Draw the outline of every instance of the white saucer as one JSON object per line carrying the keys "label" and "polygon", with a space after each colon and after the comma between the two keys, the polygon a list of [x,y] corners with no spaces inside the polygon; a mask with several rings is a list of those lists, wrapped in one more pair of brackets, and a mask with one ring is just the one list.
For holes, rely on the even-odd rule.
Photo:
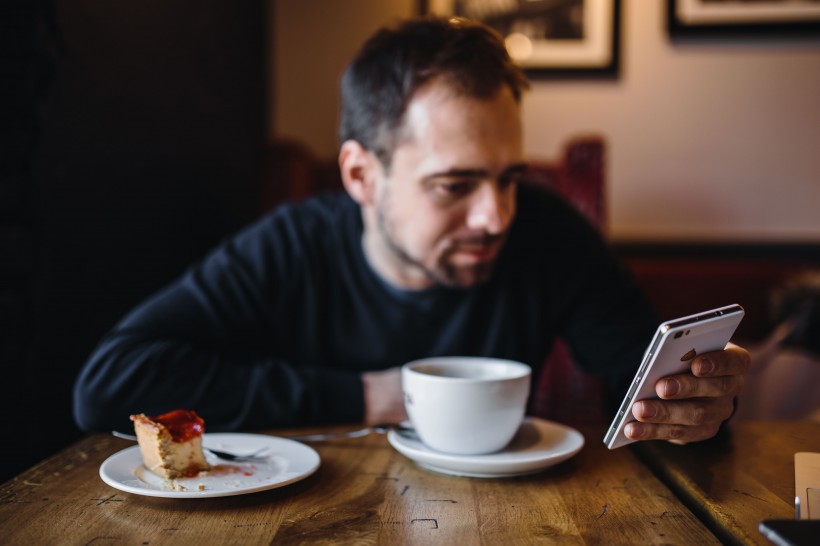
{"label": "white saucer", "polygon": [[504,450],[495,453],[483,455],[456,455],[436,451],[424,445],[419,439],[403,436],[396,431],[389,431],[387,440],[395,449],[424,468],[449,475],[487,478],[506,477],[535,473],[566,460],[578,453],[584,445],[584,436],[575,429],[556,423],[533,417],[525,419],[513,440]]}
{"label": "white saucer", "polygon": [[138,446],[129,447],[107,458],[102,464],[99,472],[103,481],[114,488],[131,493],[148,496],[171,498],[202,498],[241,495],[281,487],[308,477],[320,467],[320,457],[314,449],[304,444],[288,439],[265,435],[234,433],[203,434],[203,446],[240,454],[253,452],[262,448],[268,448],[263,453],[268,459],[261,463],[231,463],[220,460],[206,453],[207,460],[214,468],[207,475],[173,480],[167,480],[149,471],[142,463],[142,458]]}

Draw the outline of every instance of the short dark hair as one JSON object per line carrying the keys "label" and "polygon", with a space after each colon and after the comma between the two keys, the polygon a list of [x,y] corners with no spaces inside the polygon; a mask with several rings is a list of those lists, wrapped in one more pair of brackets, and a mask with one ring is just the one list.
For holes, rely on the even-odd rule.
{"label": "short dark hair", "polygon": [[516,101],[520,101],[523,92],[529,85],[524,74],[511,60],[500,35],[485,24],[458,18],[420,18],[407,21],[394,28],[383,28],[371,37],[362,47],[347,68],[342,78],[340,134],[341,141],[354,140],[375,153],[384,165],[389,165],[406,109],[415,92],[427,82],[439,77],[444,78],[456,92],[478,98],[492,98],[504,84],[509,87]]}

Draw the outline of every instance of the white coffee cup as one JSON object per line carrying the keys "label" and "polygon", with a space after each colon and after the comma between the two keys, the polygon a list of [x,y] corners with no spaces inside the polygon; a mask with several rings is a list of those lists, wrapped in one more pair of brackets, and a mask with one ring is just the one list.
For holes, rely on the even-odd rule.
{"label": "white coffee cup", "polygon": [[466,455],[486,454],[501,450],[509,444],[523,420],[530,389],[531,368],[525,364],[509,360],[481,357],[432,357],[407,363],[402,368],[402,381],[406,410],[415,429],[423,443],[435,450],[448,453]]}

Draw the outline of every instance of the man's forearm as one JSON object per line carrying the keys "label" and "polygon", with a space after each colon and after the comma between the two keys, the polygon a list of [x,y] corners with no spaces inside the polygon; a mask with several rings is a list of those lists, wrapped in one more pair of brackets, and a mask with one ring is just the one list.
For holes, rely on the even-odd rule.
{"label": "man's forearm", "polygon": [[361,381],[357,373],[300,367],[272,358],[262,357],[234,359],[206,352],[179,341],[139,339],[132,334],[113,334],[101,343],[78,378],[74,390],[74,413],[78,426],[87,431],[129,428],[129,414],[141,412],[155,414],[178,408],[194,409],[205,418],[210,431],[266,428],[323,422],[362,421],[364,411]]}

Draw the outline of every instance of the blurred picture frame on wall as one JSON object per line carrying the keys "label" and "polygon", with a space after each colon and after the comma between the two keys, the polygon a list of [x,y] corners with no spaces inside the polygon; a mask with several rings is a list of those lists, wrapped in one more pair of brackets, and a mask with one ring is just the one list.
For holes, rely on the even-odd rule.
{"label": "blurred picture frame on wall", "polygon": [[820,38],[820,1],[816,0],[668,0],[667,15],[667,24],[670,35],[674,38],[699,37],[793,37],[812,36]]}
{"label": "blurred picture frame on wall", "polygon": [[461,17],[482,21],[497,30],[504,38],[511,57],[531,77],[595,77],[612,78],[618,76],[620,51],[620,0],[420,0],[420,11],[424,14]]}

